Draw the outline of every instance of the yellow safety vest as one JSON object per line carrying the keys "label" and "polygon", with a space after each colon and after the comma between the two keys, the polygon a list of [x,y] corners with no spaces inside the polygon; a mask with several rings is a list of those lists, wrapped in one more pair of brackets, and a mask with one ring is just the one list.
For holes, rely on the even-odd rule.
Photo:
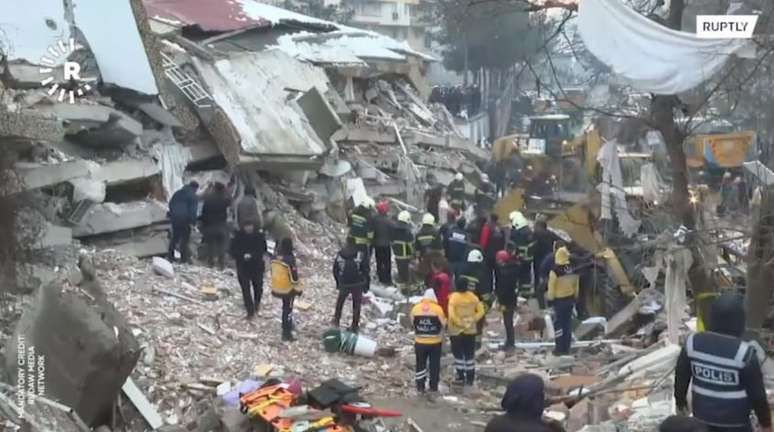
{"label": "yellow safety vest", "polygon": [[292,292],[301,292],[302,288],[297,282],[292,280],[292,273],[290,268],[284,261],[277,259],[271,261],[272,291],[273,293],[281,295],[286,295]]}

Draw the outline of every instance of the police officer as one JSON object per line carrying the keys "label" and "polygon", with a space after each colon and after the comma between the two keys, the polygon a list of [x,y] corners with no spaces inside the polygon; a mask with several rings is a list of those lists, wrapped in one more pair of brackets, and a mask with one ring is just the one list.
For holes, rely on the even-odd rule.
{"label": "police officer", "polygon": [[449,183],[447,190],[450,200],[451,207],[461,213],[465,210],[465,188],[464,177],[462,173],[456,173],[454,180]]}
{"label": "police officer", "polygon": [[675,374],[675,397],[678,410],[685,412],[688,406],[686,394],[691,383],[693,416],[706,424],[711,432],[751,432],[750,411],[754,411],[763,431],[771,432],[771,418],[760,365],[755,350],[751,344],[741,339],[745,326],[745,316],[742,297],[725,293],[711,305],[709,331],[690,335],[678,358]]}
{"label": "police officer", "polygon": [[354,239],[356,248],[366,259],[367,264],[370,270],[370,247],[372,243],[374,235],[373,222],[373,209],[376,203],[370,198],[366,198],[353,210],[349,221],[350,229],[349,236]]}
{"label": "police officer", "polygon": [[446,318],[443,310],[437,301],[433,290],[429,289],[425,291],[422,301],[412,308],[410,315],[414,327],[415,337],[416,370],[415,379],[417,390],[420,394],[424,394],[426,381],[429,377],[429,398],[434,398],[437,394],[440,375],[443,337],[443,330],[446,324]]}
{"label": "police officer", "polygon": [[399,213],[398,217],[398,221],[393,227],[391,238],[391,243],[393,254],[395,258],[398,274],[397,282],[403,284],[410,283],[410,263],[414,256],[415,252],[414,248],[415,240],[411,224],[411,216],[409,212],[404,210]]}
{"label": "police officer", "polygon": [[515,245],[519,255],[521,266],[519,280],[520,289],[519,290],[522,295],[530,295],[533,293],[532,280],[532,258],[534,243],[533,234],[528,221],[521,212],[515,211],[510,214],[512,228],[509,241]]}
{"label": "police officer", "polygon": [[468,236],[465,227],[465,218],[460,218],[450,230],[446,239],[445,247],[446,257],[449,263],[449,267],[455,279],[464,267],[468,252]]}

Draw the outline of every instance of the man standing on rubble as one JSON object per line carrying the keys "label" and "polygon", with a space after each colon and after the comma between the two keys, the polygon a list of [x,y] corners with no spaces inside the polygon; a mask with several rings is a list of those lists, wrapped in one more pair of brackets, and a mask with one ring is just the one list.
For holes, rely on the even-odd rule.
{"label": "man standing on rubble", "polygon": [[247,312],[247,319],[252,319],[259,310],[263,292],[264,273],[265,269],[264,256],[268,250],[264,234],[251,222],[245,222],[235,234],[231,242],[230,252],[236,264],[237,276],[242,292],[244,304]]}
{"label": "man standing on rubble", "polygon": [[352,212],[349,219],[349,228],[350,226],[349,236],[354,239],[357,250],[362,253],[365,258],[370,271],[370,249],[374,237],[372,209],[376,206],[374,200],[367,196]]}
{"label": "man standing on rubble", "polygon": [[352,237],[348,237],[345,245],[334,260],[333,269],[333,274],[338,290],[338,296],[335,307],[335,313],[332,323],[335,327],[339,326],[344,304],[348,297],[352,296],[352,321],[349,331],[357,333],[359,329],[360,314],[363,294],[367,291],[370,276],[368,271],[368,267],[365,261],[366,257],[356,249],[355,241]]}
{"label": "man standing on rubble", "polygon": [[228,209],[231,204],[231,200],[223,183],[217,182],[213,187],[213,191],[208,194],[204,201],[201,218],[203,241],[206,247],[208,264],[211,268],[217,261],[218,269],[223,270],[225,266],[225,260],[226,246],[229,234],[228,222]]}
{"label": "man standing on rubble", "polygon": [[409,212],[404,210],[399,213],[398,217],[398,221],[393,228],[391,236],[391,244],[393,253],[395,257],[398,275],[398,283],[402,284],[406,284],[410,283],[410,265],[415,253],[414,249],[415,241],[411,224],[411,216]]}
{"label": "man standing on rubble", "polygon": [[678,358],[675,374],[675,398],[678,410],[684,412],[688,409],[687,394],[690,383],[692,390],[692,405],[694,417],[706,424],[711,432],[751,432],[750,411],[754,411],[763,432],[771,432],[771,417],[760,364],[756,355],[756,351],[751,344],[741,339],[745,328],[745,315],[742,296],[723,293],[712,305],[710,312],[709,331],[690,335]]}
{"label": "man standing on rubble", "polygon": [[427,212],[431,214],[436,220],[440,220],[439,213],[439,205],[443,195],[443,187],[432,174],[427,174],[427,182],[429,187],[425,192],[425,200]]}
{"label": "man standing on rubble", "polygon": [[[448,309],[449,323],[448,330],[450,337],[456,372],[456,385],[462,386],[464,391],[474,385],[476,364],[475,360],[477,325],[485,317],[485,307],[476,294],[470,291],[468,281],[461,278],[456,281],[455,292],[450,295]],[[477,251],[471,251],[471,254],[481,254]]]}
{"label": "man standing on rubble", "polygon": [[444,256],[443,243],[439,233],[435,226],[435,218],[429,212],[423,216],[422,225],[416,235],[416,250],[419,260],[419,265],[417,271],[424,279],[426,288],[430,287],[430,277],[432,273],[432,266],[434,263],[439,264],[443,261]]}
{"label": "man standing on rubble", "polygon": [[508,244],[506,249],[498,251],[496,255],[495,280],[495,292],[499,306],[503,315],[503,320],[506,336],[505,344],[502,349],[507,352],[513,351],[515,347],[514,316],[517,305],[518,293],[518,282],[520,265],[517,253],[513,244]]}
{"label": "man standing on rubble", "polygon": [[481,282],[483,289],[489,292],[493,290],[495,263],[495,257],[498,251],[504,250],[506,244],[504,231],[500,228],[498,214],[492,213],[488,222],[483,226],[480,242],[484,256],[484,261],[486,265],[486,269],[483,273]]}
{"label": "man standing on rubble", "polygon": [[549,230],[544,220],[539,220],[534,223],[533,239],[534,243],[532,261],[532,267],[534,279],[535,294],[541,309],[545,309],[545,295],[544,284],[542,278],[543,275],[540,270],[542,264],[546,258],[554,253],[554,245],[557,240],[560,240],[558,236]]}
{"label": "man standing on rubble", "polygon": [[556,345],[553,355],[569,355],[572,338],[572,314],[579,292],[579,277],[575,272],[570,262],[570,252],[565,246],[556,250],[554,267],[549,274],[548,282],[547,299],[552,302],[555,314],[555,331]]}
{"label": "man standing on rubble", "polygon": [[[475,249],[469,252],[466,265],[460,275],[459,280],[463,281],[469,292],[475,294],[482,303],[484,307],[484,314],[488,313],[494,301],[491,286],[487,287],[482,281],[485,276],[484,274],[487,270],[483,255],[480,250]],[[477,323],[477,336],[475,344],[478,348],[481,344],[481,338],[486,320],[482,318]]]}
{"label": "man standing on rubble", "polygon": [[521,212],[515,211],[510,214],[512,228],[509,241],[514,244],[519,254],[521,265],[519,280],[519,290],[522,295],[529,295],[533,294],[532,280],[533,242],[533,234],[528,221]]}
{"label": "man standing on rubble", "polygon": [[190,183],[174,193],[169,202],[169,214],[172,230],[172,234],[169,246],[168,255],[168,260],[173,263],[175,259],[175,250],[179,250],[181,255],[181,261],[185,263],[190,263],[190,255],[189,242],[192,228],[196,223],[198,212],[198,203],[197,192],[199,188],[199,184],[195,181],[191,181]]}
{"label": "man standing on rubble", "polygon": [[446,315],[437,301],[433,290],[426,290],[422,300],[411,309],[410,318],[413,324],[415,335],[415,346],[416,364],[415,383],[419,394],[425,394],[425,384],[429,377],[429,392],[428,396],[432,401],[438,393],[438,386],[440,379],[443,335],[443,331],[446,324]]}
{"label": "man standing on rubble", "polygon": [[255,189],[249,185],[245,187],[243,196],[238,202],[236,210],[236,217],[238,226],[241,228],[248,224],[252,224],[256,230],[263,230],[263,221],[258,206]]}
{"label": "man standing on rubble", "polygon": [[485,217],[485,215],[489,214],[494,207],[496,200],[495,195],[496,191],[487,174],[481,174],[481,183],[476,192],[476,197],[475,201],[476,205],[476,213]]}
{"label": "man standing on rubble", "polygon": [[449,198],[450,206],[460,214],[464,213],[465,207],[465,183],[463,174],[458,172],[453,180],[448,184],[447,191]]}
{"label": "man standing on rubble", "polygon": [[452,275],[456,279],[463,269],[468,253],[468,236],[465,227],[465,218],[460,218],[456,221],[454,226],[450,228],[445,244],[445,251],[446,255]]}
{"label": "man standing on rubble", "polygon": [[377,206],[377,215],[373,218],[374,236],[374,241],[373,239],[378,280],[381,283],[388,286],[392,286],[391,265],[392,261],[391,246],[392,222],[389,218],[388,214],[390,209],[388,201],[382,201]]}

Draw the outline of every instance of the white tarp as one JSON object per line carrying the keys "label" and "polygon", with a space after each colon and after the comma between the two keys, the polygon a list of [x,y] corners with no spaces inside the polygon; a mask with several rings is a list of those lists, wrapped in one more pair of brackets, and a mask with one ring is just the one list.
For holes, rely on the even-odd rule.
{"label": "white tarp", "polygon": [[756,160],[757,161],[745,162],[743,164],[744,168],[758,180],[764,185],[769,186],[774,185],[774,172],[767,167],[761,162]]}
{"label": "white tarp", "polygon": [[667,188],[655,164],[653,163],[647,163],[642,166],[640,172],[640,181],[643,193],[643,199],[649,202],[662,202],[662,194],[666,192]]}
{"label": "white tarp", "polygon": [[166,193],[167,198],[171,198],[173,194],[183,186],[183,180],[185,169],[192,158],[191,152],[188,148],[176,143],[172,144],[158,144],[154,146],[152,150],[158,166],[162,174],[162,183]]}
{"label": "white tarp", "polygon": [[614,141],[607,141],[600,150],[597,159],[603,169],[602,176],[602,181],[597,187],[601,195],[601,219],[613,220],[613,213],[615,212],[621,230],[625,235],[630,237],[636,233],[639,229],[641,222],[634,219],[629,212],[626,200],[626,196],[623,184],[623,179],[620,162],[617,149],[617,143]]}
{"label": "white tarp", "polygon": [[683,320],[688,317],[686,310],[687,305],[686,290],[686,285],[688,276],[688,272],[694,260],[689,249],[681,248],[666,254],[664,259],[666,268],[665,283],[665,301],[667,320],[667,332],[669,341],[674,344],[679,344],[679,339],[681,331]]}
{"label": "white tarp", "polygon": [[598,59],[631,84],[636,89],[657,94],[676,94],[692,89],[716,74],[731,55],[749,55],[743,49],[750,46],[747,41],[736,39],[702,39],[691,33],[672,30],[638,13],[621,0],[584,0],[579,3],[578,31],[587,49]]}

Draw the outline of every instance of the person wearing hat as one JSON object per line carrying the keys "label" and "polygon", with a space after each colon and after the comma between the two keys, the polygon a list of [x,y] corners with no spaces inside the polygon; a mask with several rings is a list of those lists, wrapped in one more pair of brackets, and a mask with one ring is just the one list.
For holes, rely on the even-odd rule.
{"label": "person wearing hat", "polygon": [[[474,249],[469,252],[465,265],[459,276],[458,280],[462,281],[470,292],[476,295],[482,303],[484,307],[484,314],[488,313],[494,301],[494,297],[492,294],[492,287],[484,284],[485,272],[489,271],[484,261],[484,257],[480,250]],[[482,334],[485,324],[485,320],[483,317],[477,321],[476,330],[477,328],[475,342],[476,349],[480,347]],[[455,281],[455,287],[457,286]]]}
{"label": "person wearing hat", "polygon": [[486,427],[484,432],[564,432],[563,428],[556,422],[543,420],[543,413],[546,405],[545,392],[545,385],[542,378],[534,374],[522,374],[514,379],[508,386],[501,402],[501,406],[505,413],[490,420]]}
{"label": "person wearing hat", "polygon": [[675,386],[674,395],[678,411],[685,414],[688,410],[687,394],[690,386],[692,395],[691,403],[694,417],[707,425],[710,432],[752,432],[753,428],[750,419],[751,410],[755,413],[762,432],[771,432],[771,418],[761,366],[753,344],[742,339],[746,320],[742,295],[723,294],[712,303],[710,310],[708,331],[691,334],[687,339],[678,357],[675,372]]}
{"label": "person wearing hat", "polygon": [[439,233],[435,226],[435,218],[431,213],[426,213],[423,217],[421,226],[416,235],[416,252],[419,259],[418,274],[422,276],[425,281],[425,287],[430,287],[429,278],[431,275],[431,267],[433,263],[440,264],[444,256],[443,242]]}
{"label": "person wearing hat", "polygon": [[243,196],[239,201],[236,208],[236,217],[238,226],[241,228],[248,224],[253,225],[255,230],[263,230],[263,221],[259,210],[256,196],[256,192],[253,186],[249,185],[245,187]]}
{"label": "person wearing hat", "polygon": [[515,245],[516,249],[519,253],[520,258],[519,285],[519,290],[522,295],[529,296],[533,294],[532,277],[532,267],[534,243],[533,234],[528,221],[520,211],[515,211],[509,214],[512,228],[510,234],[509,241]]}
{"label": "person wearing hat", "polygon": [[443,331],[446,325],[446,315],[437,301],[434,291],[430,289],[425,291],[422,300],[411,309],[410,318],[413,324],[415,336],[415,347],[416,367],[415,380],[417,391],[421,394],[425,393],[426,383],[429,377],[429,390],[432,398],[437,394],[440,377],[443,335]]}
{"label": "person wearing hat", "polygon": [[461,214],[465,209],[465,183],[463,174],[458,172],[453,180],[448,184],[447,190],[449,197],[450,206]]}
{"label": "person wearing hat", "polygon": [[554,266],[549,274],[546,299],[552,302],[555,315],[555,335],[556,345],[554,355],[569,355],[572,338],[572,315],[579,292],[579,276],[572,267],[570,261],[570,251],[565,247],[560,247],[555,254]]}
{"label": "person wearing hat", "polygon": [[515,346],[514,316],[517,305],[518,295],[518,281],[520,265],[518,255],[513,244],[508,244],[505,249],[498,251],[495,259],[496,263],[495,268],[495,292],[497,300],[503,315],[503,320],[506,336],[505,344],[503,350],[512,352]]}
{"label": "person wearing hat", "polygon": [[373,239],[373,247],[375,254],[377,276],[380,283],[388,286],[392,285],[392,270],[391,266],[392,262],[391,245],[392,223],[388,215],[390,208],[388,201],[382,201],[377,206],[377,214],[373,219],[374,238]]}
{"label": "person wearing hat", "polygon": [[397,223],[392,227],[391,240],[392,251],[395,257],[396,265],[397,269],[398,283],[403,284],[411,283],[410,264],[415,254],[414,245],[415,247],[415,239],[411,223],[411,216],[409,212],[404,210],[399,213]]}
{"label": "person wearing hat", "polygon": [[349,218],[349,228],[350,226],[349,237],[353,238],[355,242],[357,250],[362,253],[363,256],[367,258],[366,262],[370,270],[370,248],[372,244],[374,236],[373,219],[373,210],[375,206],[374,200],[367,196],[352,212]]}
{"label": "person wearing hat", "polygon": [[475,201],[476,205],[476,213],[480,215],[486,215],[491,212],[496,201],[495,194],[495,190],[493,185],[490,181],[488,174],[481,174],[481,183],[476,192],[476,197]]}
{"label": "person wearing hat", "polygon": [[[476,294],[469,289],[468,281],[463,278],[458,278],[455,284],[455,292],[450,295],[448,309],[449,322],[448,327],[455,364],[456,374],[456,384],[468,387],[474,385],[475,375],[475,347],[478,322],[482,320],[485,315],[485,307]],[[469,260],[476,261],[481,253],[475,250],[470,252],[471,256]]]}

